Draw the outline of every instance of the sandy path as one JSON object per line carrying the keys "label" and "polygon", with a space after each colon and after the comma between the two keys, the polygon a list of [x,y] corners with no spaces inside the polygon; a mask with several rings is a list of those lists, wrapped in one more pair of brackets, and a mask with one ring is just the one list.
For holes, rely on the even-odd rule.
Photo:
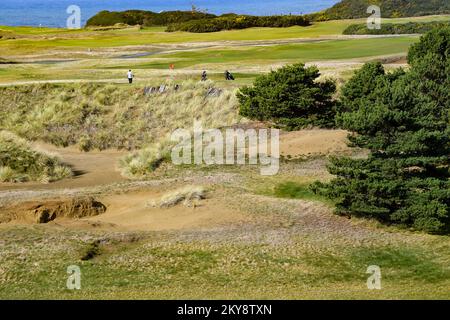
{"label": "sandy path", "polygon": [[[64,148],[59,148],[48,144],[38,143],[34,146],[42,150],[57,155],[65,163],[71,166],[75,173],[75,177],[48,184],[43,184],[35,182],[18,184],[8,183],[0,183],[0,191],[29,190],[35,191],[50,190],[79,189],[112,184],[128,181],[121,176],[117,169],[117,165],[120,159],[127,152],[111,150],[103,151],[81,152],[74,147]],[[291,132],[283,132],[280,137],[280,152],[282,156],[294,158],[308,156],[317,156],[333,154],[342,154],[352,151],[347,145],[347,138],[348,132],[343,130],[311,129],[313,130],[303,130]]]}
{"label": "sandy path", "polygon": [[71,166],[76,175],[72,178],[48,184],[43,184],[34,182],[19,184],[4,183],[0,185],[0,191],[15,190],[29,190],[68,189],[90,187],[110,184],[118,182],[126,181],[116,169],[117,164],[119,160],[126,152],[110,150],[100,152],[94,151],[87,153],[78,151],[75,147],[63,148],[58,148],[48,144],[39,143],[35,145],[37,148],[56,155],[65,163]]}
{"label": "sandy path", "polygon": [[344,130],[313,129],[315,130],[303,130],[285,133],[280,136],[280,155],[293,157],[327,155],[337,154],[345,152],[349,152],[352,150],[347,145],[348,140],[347,139],[348,132]]}

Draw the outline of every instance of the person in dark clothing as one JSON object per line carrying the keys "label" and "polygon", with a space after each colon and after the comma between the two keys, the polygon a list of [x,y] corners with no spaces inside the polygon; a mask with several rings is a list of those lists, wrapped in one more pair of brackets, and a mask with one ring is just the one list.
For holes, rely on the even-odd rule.
{"label": "person in dark clothing", "polygon": [[201,81],[206,81],[207,79],[207,72],[205,71],[202,72]]}
{"label": "person in dark clothing", "polygon": [[227,81],[234,80],[235,80],[233,75],[227,70],[225,72],[225,78]]}

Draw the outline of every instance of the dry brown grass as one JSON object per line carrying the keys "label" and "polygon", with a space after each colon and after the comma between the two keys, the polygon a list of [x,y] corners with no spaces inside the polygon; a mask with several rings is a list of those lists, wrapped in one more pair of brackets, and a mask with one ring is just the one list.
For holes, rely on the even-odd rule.
{"label": "dry brown grass", "polygon": [[[212,81],[202,82],[188,81],[177,83],[170,81],[164,81],[167,87],[164,93],[145,94],[144,87],[92,84],[37,85],[16,87],[0,88],[0,126],[30,140],[40,140],[59,146],[77,145],[83,150],[116,148],[130,150],[140,149],[157,142],[174,130],[180,128],[191,129],[195,119],[201,120],[205,128],[219,128],[239,122],[237,101],[234,90],[223,90],[219,96],[211,96],[207,94],[208,90],[216,86]],[[148,87],[162,85],[158,83],[148,83]],[[174,89],[178,83],[179,89]]]}
{"label": "dry brown grass", "polygon": [[186,186],[185,187],[169,192],[165,194],[158,200],[149,202],[148,205],[152,207],[169,208],[177,205],[181,203],[185,206],[190,207],[195,207],[197,202],[206,198],[206,192],[203,186]]}
{"label": "dry brown grass", "polygon": [[38,181],[44,183],[48,183],[54,181],[63,179],[72,176],[72,171],[69,167],[62,164],[60,160],[54,155],[33,147],[25,140],[10,132],[4,131],[0,131],[0,182],[15,182]]}

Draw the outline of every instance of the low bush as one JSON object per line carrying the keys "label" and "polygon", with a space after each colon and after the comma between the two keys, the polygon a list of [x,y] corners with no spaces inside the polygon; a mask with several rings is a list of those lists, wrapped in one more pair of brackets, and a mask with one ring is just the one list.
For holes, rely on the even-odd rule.
{"label": "low bush", "polygon": [[188,22],[171,24],[166,30],[168,32],[180,31],[197,33],[218,32],[216,31],[226,30],[243,29],[255,27],[280,27],[303,26],[309,26],[310,22],[306,16],[293,15],[279,16],[259,16],[237,15],[230,14],[225,16],[209,19],[193,20]]}
{"label": "low bush", "polygon": [[87,21],[86,26],[90,27],[93,26],[113,26],[117,24],[152,26],[166,26],[172,23],[217,17],[215,15],[211,14],[194,11],[169,11],[158,13],[140,10],[129,10],[127,11],[119,12],[101,11]]}
{"label": "low bush", "polygon": [[86,261],[94,259],[97,256],[101,254],[100,243],[100,241],[95,241],[93,242],[88,244],[86,248],[85,247],[83,251],[81,254],[81,259],[82,261]]}

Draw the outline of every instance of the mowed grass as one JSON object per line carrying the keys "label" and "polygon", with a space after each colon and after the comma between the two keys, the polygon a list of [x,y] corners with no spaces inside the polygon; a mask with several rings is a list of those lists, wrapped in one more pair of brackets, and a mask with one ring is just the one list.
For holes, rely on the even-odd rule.
{"label": "mowed grass", "polygon": [[[168,69],[169,64],[175,64],[176,69],[193,68],[207,68],[211,71],[223,73],[224,68],[232,68],[271,66],[275,61],[283,63],[362,58],[406,52],[409,45],[417,41],[417,37],[405,37],[376,39],[334,40],[297,44],[274,45],[261,47],[244,46],[214,49],[201,49],[190,52],[182,51],[170,54],[162,54],[136,59],[117,59],[106,56],[89,55],[89,49],[97,53],[112,47],[119,56],[129,53],[130,48],[120,48],[131,45],[172,44],[187,42],[198,42],[207,43],[220,41],[267,40],[302,38],[314,38],[341,35],[343,30],[352,23],[363,23],[364,19],[350,20],[319,22],[307,27],[275,28],[254,28],[202,34],[178,32],[174,33],[164,33],[164,27],[144,28],[130,28],[118,30],[96,31],[88,29],[76,30],[24,27],[0,27],[0,33],[18,35],[16,39],[0,40],[0,57],[9,60],[13,57],[19,61],[22,55],[32,55],[34,59],[53,59],[58,56],[67,59],[80,59],[74,63],[0,65],[0,81],[6,83],[17,81],[67,80],[72,79],[92,80],[122,78],[122,74],[115,71],[131,68],[145,70],[157,69],[161,70]],[[449,20],[450,16],[433,16],[427,17],[392,19],[385,19],[386,22],[395,22]],[[214,80],[222,78],[220,74]]]}
{"label": "mowed grass", "polygon": [[299,175],[293,174],[291,170],[298,165],[307,164],[307,163],[315,160],[313,158],[300,161],[283,161],[281,165],[281,170],[276,176],[263,176],[252,174],[248,174],[246,177],[246,181],[244,188],[249,192],[260,195],[285,199],[294,199],[312,201],[323,203],[329,205],[331,209],[334,206],[333,201],[325,197],[314,194],[309,186],[316,181],[328,181],[332,176],[327,172],[325,167],[319,167],[313,176],[302,174],[304,175]]}
{"label": "mowed grass", "polygon": [[[37,226],[33,227],[13,227],[0,229],[1,242],[0,261],[0,299],[7,299],[149,299],[330,299],[448,299],[450,281],[448,238],[427,237],[420,246],[397,243],[388,246],[373,244],[355,244],[351,246],[341,246],[337,243],[332,246],[317,245],[304,239],[294,239],[289,244],[215,243],[204,241],[162,241],[153,235],[138,234],[127,236],[79,232]],[[382,274],[382,290],[368,290],[366,269],[371,265],[380,266]],[[78,265],[81,269],[81,290],[68,290],[66,286],[68,275],[66,271],[69,265]],[[104,239],[93,259],[86,261],[80,260],[96,239]]]}
{"label": "mowed grass", "polygon": [[[263,46],[245,46],[209,49],[200,49],[193,51],[180,51],[175,53],[154,55],[150,57],[133,59],[117,59],[113,58],[95,59],[83,59],[73,62],[68,62],[45,64],[22,64],[0,65],[0,82],[26,81],[61,80],[79,79],[90,80],[123,79],[126,71],[131,68],[135,71],[138,81],[151,78],[168,76],[169,65],[173,64],[176,70],[186,69],[187,73],[193,70],[209,69],[209,77],[217,81],[223,79],[223,70],[229,69],[236,73],[237,81],[245,80],[243,84],[248,84],[259,73],[265,72],[275,64],[332,60],[366,59],[372,57],[400,54],[406,53],[410,45],[419,40],[417,36],[404,36],[400,37],[369,39],[333,40],[314,41],[306,43]],[[153,74],[150,70],[157,70],[166,72],[166,74]]]}
{"label": "mowed grass", "polygon": [[241,30],[234,30],[209,33],[198,33],[176,32],[170,33],[164,32],[165,27],[155,28],[146,28],[139,30],[133,28],[120,30],[102,31],[93,31],[84,29],[73,31],[62,29],[53,29],[22,27],[0,27],[0,31],[2,30],[26,36],[34,36],[0,41],[0,48],[27,52],[33,50],[56,48],[79,49],[141,45],[147,45],[165,43],[202,42],[227,41],[242,41],[267,40],[297,38],[310,38],[328,35],[339,35],[351,23],[348,21],[332,21],[330,22],[320,22],[308,27],[270,28],[252,28]]}
{"label": "mowed grass", "polygon": [[[362,39],[322,41],[311,43],[280,45],[231,49],[219,49],[201,50],[160,55],[153,56],[156,58],[164,58],[165,61],[160,61],[136,64],[132,67],[143,69],[166,69],[169,63],[174,63],[177,68],[184,68],[196,65],[232,63],[248,63],[252,65],[259,64],[270,63],[277,60],[282,61],[299,61],[306,62],[310,61],[352,59],[403,53],[407,51],[410,45],[418,41],[418,37],[395,37],[393,38]],[[126,65],[121,65],[112,68],[116,68],[125,69]]]}
{"label": "mowed grass", "polygon": [[[297,38],[313,38],[323,36],[330,36],[341,35],[344,29],[353,23],[363,23],[366,19],[356,19],[354,20],[345,20],[321,22],[316,22],[312,26],[304,27],[276,28],[251,28],[243,30],[235,30],[210,33],[190,33],[182,32],[166,33],[164,27],[156,27],[139,29],[135,28],[129,28],[120,30],[94,31],[89,29],[73,30],[48,28],[14,27],[0,26],[0,32],[6,32],[20,36],[16,39],[0,40],[0,48],[6,53],[30,53],[38,50],[63,49],[80,49],[140,45],[163,43],[204,42],[220,41],[267,40]],[[404,23],[412,21],[445,21],[450,20],[450,15],[437,16],[404,18],[394,19],[382,19],[386,23]]]}
{"label": "mowed grass", "polygon": [[298,183],[291,181],[286,182],[277,184],[273,189],[273,195],[277,197],[284,198],[297,199],[312,200],[325,202],[329,200],[313,193],[308,184],[304,184]]}

